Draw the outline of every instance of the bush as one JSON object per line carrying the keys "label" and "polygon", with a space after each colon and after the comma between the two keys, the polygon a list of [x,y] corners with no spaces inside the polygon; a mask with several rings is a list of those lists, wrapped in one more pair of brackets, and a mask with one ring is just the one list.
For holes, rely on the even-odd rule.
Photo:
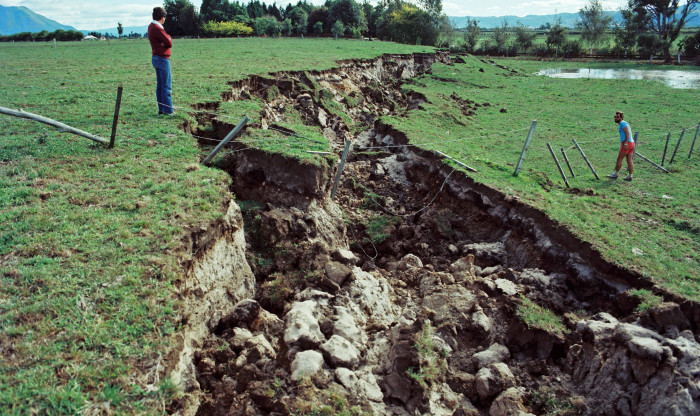
{"label": "bush", "polygon": [[575,58],[580,56],[581,52],[581,46],[580,42],[573,40],[575,41],[568,41],[563,44],[561,50],[561,55],[566,58]]}
{"label": "bush", "polygon": [[249,35],[253,33],[253,29],[241,23],[234,21],[222,22],[210,21],[205,23],[202,27],[205,36],[214,36],[227,37],[241,35]]}
{"label": "bush", "polygon": [[696,64],[696,65],[700,65],[700,29],[694,35],[688,36],[683,39],[680,43],[680,48],[685,56],[690,59],[694,59]]}

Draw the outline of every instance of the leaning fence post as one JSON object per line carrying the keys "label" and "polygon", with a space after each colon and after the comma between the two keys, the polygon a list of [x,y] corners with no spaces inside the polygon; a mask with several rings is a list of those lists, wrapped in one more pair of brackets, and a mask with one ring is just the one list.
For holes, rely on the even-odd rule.
{"label": "leaning fence post", "polygon": [[697,125],[696,130],[694,137],[693,142],[692,142],[688,158],[690,158],[692,155],[693,150],[696,140],[698,136],[698,132],[700,131],[700,124]]}
{"label": "leaning fence post", "polygon": [[123,85],[119,85],[118,88],[113,120],[112,130],[111,133],[110,142],[108,148],[113,148],[115,143],[116,133],[120,109],[121,97],[122,97]]}
{"label": "leaning fence post", "polygon": [[668,146],[670,139],[671,134],[670,131],[667,135],[667,139],[666,140],[663,154],[661,163],[661,167],[664,164],[667,152]]}
{"label": "leaning fence post", "polygon": [[575,177],[572,167],[569,161],[568,157],[565,152],[564,148],[561,148],[561,151],[565,160],[572,177]]}
{"label": "leaning fence post", "polygon": [[646,161],[650,163],[659,169],[665,172],[665,173],[669,173],[669,171],[657,164],[647,158],[641,154],[636,152],[636,150],[635,149],[635,154],[636,154],[641,158]]}
{"label": "leaning fence post", "polygon": [[585,154],[582,149],[576,141],[575,139],[572,139],[575,145],[584,159],[590,169],[596,178],[596,179],[600,180],[600,179],[595,170],[587,158]]}
{"label": "leaning fence post", "polygon": [[685,128],[683,128],[680,136],[676,146],[669,162],[669,164],[673,163],[676,153],[679,147],[685,132]]}
{"label": "leaning fence post", "polygon": [[238,124],[205,158],[202,162],[204,165],[208,164],[215,155],[234,137],[242,130],[245,125],[249,120],[246,115]]}
{"label": "leaning fence post", "polygon": [[552,148],[550,144],[548,143],[547,142],[547,146],[552,156],[561,175],[568,189],[570,187],[567,179],[560,165]]}
{"label": "leaning fence post", "polygon": [[336,175],[333,188],[331,194],[331,199],[333,199],[336,193],[337,189],[340,179],[343,168],[346,160],[350,145],[350,140],[346,140],[344,149],[342,154],[341,159]]}
{"label": "leaning fence post", "polygon": [[527,151],[531,142],[535,129],[537,122],[536,120],[533,120],[525,142],[520,156],[515,169],[513,176],[518,176],[520,171]]}

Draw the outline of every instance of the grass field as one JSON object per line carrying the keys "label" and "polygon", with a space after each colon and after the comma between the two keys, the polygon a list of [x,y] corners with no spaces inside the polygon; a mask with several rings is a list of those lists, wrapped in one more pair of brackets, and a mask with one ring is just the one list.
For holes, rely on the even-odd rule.
{"label": "grass field", "polygon": [[[173,118],[158,118],[153,100],[155,82],[147,41],[50,44],[0,44],[0,105],[40,114],[108,138],[117,85],[125,84],[116,148],[111,150],[35,122],[0,115],[0,357],[0,408],[10,414],[98,412],[106,407],[119,414],[160,413],[178,390],[156,370],[171,346],[171,335],[179,330],[180,308],[176,294],[183,271],[178,263],[183,235],[223,215],[230,180],[224,172],[199,166],[200,150],[195,141],[177,127],[193,117],[186,113],[194,103],[218,101],[227,83],[251,75],[286,70],[318,70],[333,67],[337,59],[368,58],[381,54],[427,51],[431,48],[375,42],[254,38],[176,41],[173,51],[174,101],[179,114]],[[596,181],[572,149],[568,152],[578,176],[571,181],[577,192],[566,191],[544,145],[548,141],[557,149],[571,146],[571,137],[580,141],[601,176],[612,170],[617,147],[617,126],[611,121],[614,110],[624,110],[633,130],[640,133],[640,153],[659,161],[667,131],[676,132],[698,124],[699,90],[674,90],[648,81],[560,80],[529,75],[554,63],[505,60],[496,63],[514,69],[515,73],[470,57],[465,64],[435,66],[433,72],[405,86],[423,93],[430,101],[406,117],[389,117],[384,120],[407,132],[411,142],[441,150],[480,170],[472,177],[534,205],[599,248],[607,258],[638,271],[671,290],[697,300],[700,277],[698,187],[700,156],[687,157],[693,131],[688,131],[669,176],[638,160],[634,183]],[[532,119],[538,120],[535,138],[519,178],[511,174]],[[257,105],[230,103],[219,109],[225,116],[257,118]],[[455,93],[462,99],[491,105],[478,107],[472,117],[463,114],[451,94]],[[557,62],[556,67],[582,65]]]}
{"label": "grass field", "polygon": [[[465,65],[435,65],[432,75],[424,76],[404,88],[424,93],[430,102],[409,117],[391,118],[388,122],[409,133],[412,142],[443,151],[480,170],[475,178],[529,202],[589,241],[611,260],[639,272],[675,292],[699,301],[698,283],[700,279],[700,211],[697,202],[700,192],[700,156],[696,149],[691,160],[688,155],[699,117],[700,89],[671,89],[658,82],[631,80],[556,79],[530,75],[544,68],[581,67],[580,63],[497,60],[503,69],[470,56]],[[634,132],[639,133],[639,152],[660,164],[668,131],[673,133],[665,165],[673,172],[667,175],[637,157],[635,167],[635,180],[631,183],[607,180],[604,176],[612,172],[619,147],[619,139],[613,115],[616,110],[623,111]],[[564,163],[560,149],[565,147],[577,176],[569,180],[575,191],[567,190],[546,145],[550,142],[559,160]],[[524,163],[525,172],[515,179],[512,175],[532,120],[538,120],[535,136]],[[469,117],[460,114],[458,105],[449,96],[454,93],[477,104],[487,102],[490,106],[476,108],[476,114]],[[577,139],[602,179],[597,181],[573,145],[572,139]],[[645,65],[586,63],[587,68],[653,68]],[[688,128],[673,164],[668,163],[683,128]],[[567,177],[571,176],[564,164]]]}
{"label": "grass field", "polygon": [[29,414],[36,411],[54,414],[74,414],[80,409],[98,409],[106,402],[119,413],[156,413],[176,393],[169,381],[156,379],[153,371],[170,348],[170,335],[179,328],[179,305],[174,294],[183,270],[178,266],[182,237],[192,228],[206,224],[223,214],[223,204],[230,199],[228,174],[199,166],[200,153],[196,141],[179,129],[193,103],[219,100],[227,81],[238,80],[249,74],[288,70],[326,69],[335,66],[335,59],[368,58],[389,52],[404,53],[429,49],[385,43],[320,40],[275,40],[257,39],[177,40],[173,51],[174,101],[180,114],[174,118],[158,118],[154,98],[155,82],[148,41],[119,41],[87,43],[0,44],[0,105],[40,114],[104,137],[109,137],[117,85],[125,84],[116,149],[108,150],[90,141],[31,121],[0,115],[0,351],[0,408],[3,414]]}

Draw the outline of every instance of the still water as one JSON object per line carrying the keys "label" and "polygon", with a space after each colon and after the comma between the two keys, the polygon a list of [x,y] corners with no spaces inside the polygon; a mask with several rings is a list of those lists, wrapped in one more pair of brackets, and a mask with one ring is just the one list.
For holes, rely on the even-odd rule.
{"label": "still water", "polygon": [[664,70],[613,69],[594,69],[582,68],[580,69],[548,69],[542,70],[536,75],[544,75],[557,78],[582,78],[615,79],[648,80],[664,82],[667,86],[674,88],[687,89],[695,89],[700,88],[700,71]]}

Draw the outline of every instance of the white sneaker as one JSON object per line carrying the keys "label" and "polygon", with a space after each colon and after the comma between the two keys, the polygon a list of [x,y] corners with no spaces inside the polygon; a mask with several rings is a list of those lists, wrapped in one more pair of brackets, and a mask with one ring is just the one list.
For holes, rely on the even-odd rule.
{"label": "white sneaker", "polygon": [[624,176],[623,180],[628,181],[632,181],[632,177],[633,176],[629,175],[625,177]]}
{"label": "white sneaker", "polygon": [[618,178],[618,174],[617,173],[614,173],[607,175],[607,177],[612,179],[616,179]]}

